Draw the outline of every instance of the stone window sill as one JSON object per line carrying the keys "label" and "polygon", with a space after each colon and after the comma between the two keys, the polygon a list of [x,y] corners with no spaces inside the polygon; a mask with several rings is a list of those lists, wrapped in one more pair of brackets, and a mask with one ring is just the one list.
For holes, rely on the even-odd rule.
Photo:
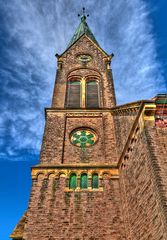
{"label": "stone window sill", "polygon": [[91,188],[90,187],[83,189],[79,188],[73,189],[65,188],[64,191],[67,192],[91,192],[89,191],[94,192],[102,192],[103,190],[103,188],[102,187],[96,188]]}

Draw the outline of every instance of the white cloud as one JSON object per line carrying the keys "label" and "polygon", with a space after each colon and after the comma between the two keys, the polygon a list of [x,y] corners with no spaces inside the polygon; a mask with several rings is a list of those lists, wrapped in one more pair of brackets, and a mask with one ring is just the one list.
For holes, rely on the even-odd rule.
{"label": "white cloud", "polygon": [[[54,54],[63,52],[68,44],[79,22],[77,18],[78,11],[83,7],[83,1],[67,0],[32,1],[12,0],[13,1],[0,3],[3,10],[3,23],[5,35],[2,58],[1,78],[2,106],[1,132],[3,137],[3,142],[1,139],[2,150],[6,149],[6,154],[13,155],[18,154],[19,150],[27,149],[38,154],[41,142],[44,124],[44,113],[43,108],[50,106],[54,83],[56,69]],[[124,0],[110,0],[105,2],[101,0],[85,0],[84,5],[88,10],[90,14],[88,21],[89,25],[101,46],[109,53],[114,52],[115,56],[112,65],[118,104],[152,97],[158,93],[165,91],[165,82],[162,76],[162,67],[157,60],[157,55],[154,37],[152,27],[148,16],[150,10],[145,1],[141,0],[126,1]],[[3,152],[0,156],[4,156]]]}

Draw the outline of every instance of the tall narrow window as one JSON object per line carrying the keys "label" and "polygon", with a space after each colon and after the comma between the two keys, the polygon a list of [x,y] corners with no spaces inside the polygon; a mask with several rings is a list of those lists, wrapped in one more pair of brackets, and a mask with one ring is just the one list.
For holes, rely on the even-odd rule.
{"label": "tall narrow window", "polygon": [[80,182],[80,188],[84,189],[82,188],[88,188],[88,177],[86,173],[85,173],[81,175]]}
{"label": "tall narrow window", "polygon": [[98,174],[93,174],[92,177],[92,188],[98,188],[99,187],[99,183]]}
{"label": "tall narrow window", "polygon": [[86,85],[86,107],[89,108],[98,108],[99,106],[99,92],[98,94],[99,90],[98,81],[94,80],[90,81],[88,81]]}
{"label": "tall narrow window", "polygon": [[67,107],[70,108],[79,108],[80,106],[80,81],[69,81],[68,86],[67,102]]}
{"label": "tall narrow window", "polygon": [[77,186],[77,178],[75,173],[74,173],[70,175],[69,188],[71,189],[75,189]]}

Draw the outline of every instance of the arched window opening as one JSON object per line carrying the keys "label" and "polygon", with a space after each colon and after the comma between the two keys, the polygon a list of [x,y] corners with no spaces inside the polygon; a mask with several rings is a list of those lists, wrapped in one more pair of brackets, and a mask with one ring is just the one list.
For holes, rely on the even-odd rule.
{"label": "arched window opening", "polygon": [[88,177],[86,173],[85,173],[81,175],[80,182],[80,188],[85,189],[83,188],[88,188]]}
{"label": "arched window opening", "polygon": [[69,188],[71,189],[75,189],[77,186],[77,178],[75,173],[74,173],[70,175]]}
{"label": "arched window opening", "polygon": [[90,80],[92,81],[88,81],[86,85],[86,107],[89,108],[99,108],[99,85],[98,81],[94,80]]}
{"label": "arched window opening", "polygon": [[97,175],[96,173],[92,175],[92,188],[98,188],[99,186],[99,182],[98,173]]}
{"label": "arched window opening", "polygon": [[80,87],[81,89],[80,85],[80,81],[76,81],[78,80],[74,81],[69,81],[68,86],[67,101],[67,107],[70,108],[80,108]]}

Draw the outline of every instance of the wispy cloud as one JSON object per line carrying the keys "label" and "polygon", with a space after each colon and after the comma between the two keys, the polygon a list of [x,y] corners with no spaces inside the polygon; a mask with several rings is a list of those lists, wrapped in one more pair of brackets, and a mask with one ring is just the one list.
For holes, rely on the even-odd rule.
{"label": "wispy cloud", "polygon": [[25,159],[28,155],[38,154],[40,147],[44,125],[44,107],[50,106],[56,70],[56,62],[53,55],[57,52],[60,53],[64,51],[69,41],[79,22],[76,17],[78,12],[84,5],[88,10],[91,16],[88,21],[89,25],[101,46],[109,53],[114,52],[115,56],[112,65],[118,104],[152,97],[158,93],[165,91],[165,82],[162,76],[162,67],[158,61],[157,56],[154,35],[149,19],[149,6],[142,0],[135,0],[131,1],[121,0],[112,0],[104,2],[100,0],[85,1],[65,0],[52,0],[46,1],[34,0],[13,0],[11,1],[3,1],[0,7],[2,18],[0,25],[0,32],[1,36],[0,41],[1,47],[0,54],[1,70],[0,68],[1,86],[1,105],[0,134],[1,158],[15,160]]}

